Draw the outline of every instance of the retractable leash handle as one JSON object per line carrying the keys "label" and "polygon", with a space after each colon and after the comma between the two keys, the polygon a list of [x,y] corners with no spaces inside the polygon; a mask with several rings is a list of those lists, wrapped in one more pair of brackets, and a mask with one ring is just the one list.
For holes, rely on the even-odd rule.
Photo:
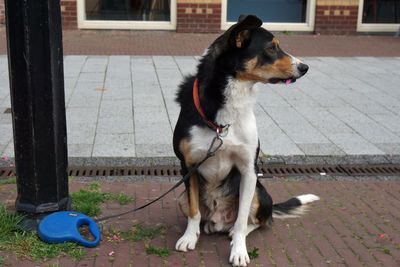
{"label": "retractable leash handle", "polygon": [[[74,242],[82,245],[86,247],[96,247],[100,242],[101,237],[101,233],[99,228],[95,221],[91,218],[83,214],[77,212],[63,211],[55,212],[45,217],[40,223],[38,227],[38,234],[41,240],[47,243],[57,243]],[[88,225],[89,231],[93,235],[94,239],[92,242],[83,238],[78,229],[83,225]]]}

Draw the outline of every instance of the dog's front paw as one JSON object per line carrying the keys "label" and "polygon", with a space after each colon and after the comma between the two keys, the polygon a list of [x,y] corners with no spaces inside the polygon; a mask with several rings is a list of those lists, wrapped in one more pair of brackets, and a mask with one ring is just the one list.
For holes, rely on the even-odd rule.
{"label": "dog's front paw", "polygon": [[185,234],[177,241],[176,246],[176,250],[185,252],[188,250],[192,250],[195,248],[197,241],[199,237],[200,232],[190,233],[185,232]]}
{"label": "dog's front paw", "polygon": [[229,261],[234,266],[247,266],[248,263],[250,263],[250,259],[248,255],[246,246],[245,237],[234,235],[231,244],[232,246]]}

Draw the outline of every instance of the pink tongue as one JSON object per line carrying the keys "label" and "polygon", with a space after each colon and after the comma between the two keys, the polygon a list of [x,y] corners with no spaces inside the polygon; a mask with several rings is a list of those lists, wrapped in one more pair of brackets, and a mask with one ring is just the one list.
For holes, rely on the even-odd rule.
{"label": "pink tongue", "polygon": [[287,79],[286,81],[285,79],[285,84],[287,85],[291,84],[291,79]]}

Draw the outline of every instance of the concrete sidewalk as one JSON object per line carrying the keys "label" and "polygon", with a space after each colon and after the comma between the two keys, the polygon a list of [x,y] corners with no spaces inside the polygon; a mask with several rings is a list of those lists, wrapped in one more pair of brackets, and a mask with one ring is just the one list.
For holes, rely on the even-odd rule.
{"label": "concrete sidewalk", "polygon": [[[349,57],[345,58],[323,57],[307,57],[302,59],[310,66],[310,71],[306,76],[290,86],[280,85],[259,85],[259,95],[256,110],[262,152],[267,155],[284,156],[346,156],[375,155],[381,161],[399,161],[400,149],[400,58]],[[174,157],[172,149],[172,134],[179,112],[179,106],[174,102],[175,92],[183,76],[194,71],[197,57],[174,56],[65,56],[65,85],[68,131],[68,148],[70,157]],[[5,110],[10,107],[7,62],[6,56],[0,56],[0,147],[2,155],[13,157],[13,151],[11,114],[4,114]]]}

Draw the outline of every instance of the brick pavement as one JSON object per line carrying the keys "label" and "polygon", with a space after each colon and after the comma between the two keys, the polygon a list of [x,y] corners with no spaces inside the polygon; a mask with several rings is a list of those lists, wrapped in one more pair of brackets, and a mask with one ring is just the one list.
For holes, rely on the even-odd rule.
{"label": "brick pavement", "polygon": [[[380,181],[373,179],[357,181],[350,179],[317,181],[310,178],[300,181],[276,178],[262,180],[277,203],[293,196],[306,193],[313,193],[320,196],[322,200],[312,204],[307,215],[301,218],[282,220],[276,220],[272,228],[257,230],[248,237],[248,249],[259,248],[259,256],[251,262],[250,266],[350,266],[381,266],[394,267],[400,265],[400,215],[398,207],[400,203],[400,182],[396,181]],[[0,252],[0,256],[7,256],[6,265],[15,266],[49,266],[54,263],[60,266],[215,266],[228,266],[229,248],[229,240],[226,235],[206,235],[202,233],[196,250],[188,253],[173,252],[175,242],[185,229],[185,219],[177,208],[176,197],[182,189],[180,189],[143,211],[104,223],[104,229],[129,231],[134,223],[140,223],[149,227],[164,226],[165,230],[162,235],[150,241],[151,245],[168,248],[173,251],[169,257],[163,258],[146,254],[144,241],[110,241],[105,230],[101,245],[94,249],[87,249],[88,256],[80,262],[74,262],[66,257],[49,261],[44,263],[24,261],[4,252]],[[115,181],[113,182],[101,182],[102,192],[124,193],[135,196],[136,203],[121,207],[114,202],[103,205],[103,216],[142,204],[166,190],[172,184],[166,183],[135,183],[127,181]],[[10,205],[15,198],[15,185],[0,186],[0,197],[2,201],[8,200]],[[71,184],[71,190],[75,191],[84,186],[86,182],[74,180]],[[109,251],[115,251],[115,256],[109,257]]]}
{"label": "brick pavement", "polygon": [[[63,32],[64,55],[198,55],[202,54],[204,50],[219,34],[201,34],[179,33],[167,31],[123,31],[101,30],[80,30],[68,31]],[[288,35],[276,33],[281,42],[282,47],[291,53],[300,56],[383,56],[387,57],[394,56],[400,56],[400,39],[389,35],[384,36],[374,35],[368,36],[360,35],[356,36],[314,35],[310,35],[296,34]],[[5,28],[0,26],[0,54],[6,54],[6,47]]]}

